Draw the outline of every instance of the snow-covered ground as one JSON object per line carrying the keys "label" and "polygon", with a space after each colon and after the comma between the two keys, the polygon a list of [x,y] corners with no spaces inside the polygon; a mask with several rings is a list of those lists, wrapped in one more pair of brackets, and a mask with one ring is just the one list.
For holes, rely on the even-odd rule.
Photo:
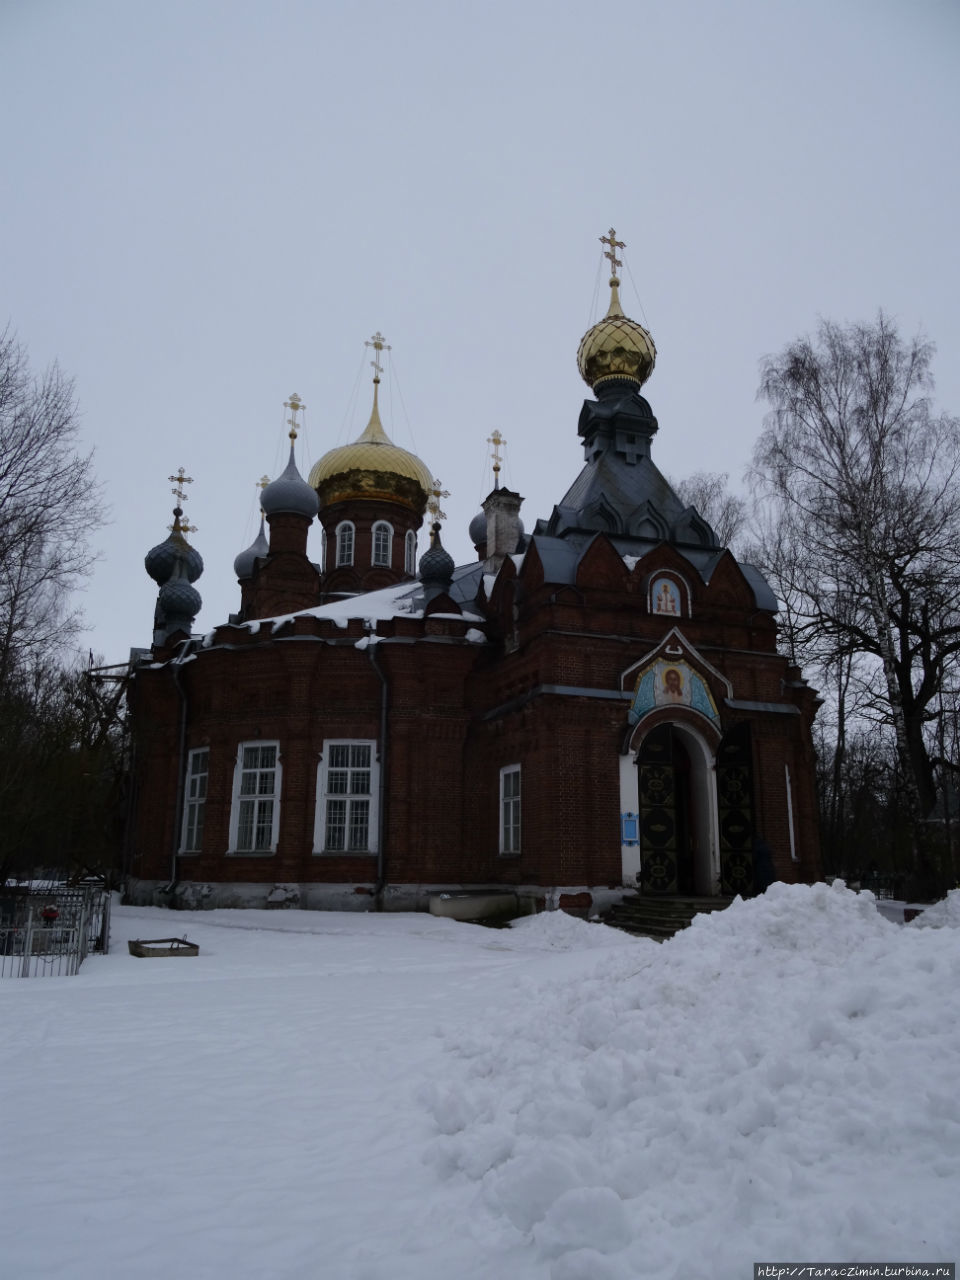
{"label": "snow-covered ground", "polygon": [[[913,925],[897,926],[878,915],[871,897],[833,888],[774,886],[763,898],[708,917],[662,947],[555,913],[500,932],[423,916],[221,911],[188,915],[134,908],[115,911],[112,954],[88,959],[76,978],[0,982],[3,1176],[0,1191],[0,1277],[5,1280],[447,1280],[732,1280],[752,1275],[753,1260],[954,1260],[960,1248],[960,897]],[[126,939],[184,933],[202,949],[198,959],[140,960],[127,955]]]}

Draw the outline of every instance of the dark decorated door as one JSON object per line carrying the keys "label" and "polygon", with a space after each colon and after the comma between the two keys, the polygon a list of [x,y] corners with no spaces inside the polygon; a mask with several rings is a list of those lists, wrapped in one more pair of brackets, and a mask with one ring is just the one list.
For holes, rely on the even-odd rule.
{"label": "dark decorated door", "polygon": [[754,868],[753,841],[755,828],[752,750],[750,724],[744,723],[733,728],[724,735],[717,754],[717,782],[722,894],[730,896],[751,894],[754,890]]}
{"label": "dark decorated door", "polygon": [[641,853],[641,884],[644,892],[655,894],[692,894],[694,890],[693,851],[691,841],[691,813],[690,758],[682,741],[670,724],[658,727],[646,737],[638,754],[639,830]]}

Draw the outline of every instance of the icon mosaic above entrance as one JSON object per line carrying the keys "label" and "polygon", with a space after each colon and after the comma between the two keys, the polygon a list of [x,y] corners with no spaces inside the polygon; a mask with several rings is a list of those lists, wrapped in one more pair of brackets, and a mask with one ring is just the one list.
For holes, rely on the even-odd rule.
{"label": "icon mosaic above entrance", "polygon": [[634,696],[629,715],[630,722],[636,724],[647,714],[662,707],[683,706],[703,714],[719,727],[720,719],[718,710],[712,694],[702,677],[683,659],[675,660],[659,657],[639,673],[634,688]]}

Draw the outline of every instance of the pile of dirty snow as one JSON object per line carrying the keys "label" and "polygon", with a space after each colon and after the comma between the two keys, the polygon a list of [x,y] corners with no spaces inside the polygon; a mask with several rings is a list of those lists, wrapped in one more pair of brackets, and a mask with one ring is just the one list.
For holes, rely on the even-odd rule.
{"label": "pile of dirty snow", "polygon": [[[476,1228],[533,1249],[551,1280],[624,1280],[748,1274],[751,1261],[817,1258],[840,1260],[953,1260],[960,1249],[957,1197],[960,1180],[960,935],[954,930],[907,930],[879,917],[871,894],[855,895],[839,883],[809,887],[776,884],[762,897],[701,918],[670,942],[609,950],[592,973],[571,983],[531,982],[514,1008],[448,1036],[446,1061],[420,1093],[438,1129],[426,1159],[450,1185],[473,1184]],[[539,928],[559,928],[556,915]]]}

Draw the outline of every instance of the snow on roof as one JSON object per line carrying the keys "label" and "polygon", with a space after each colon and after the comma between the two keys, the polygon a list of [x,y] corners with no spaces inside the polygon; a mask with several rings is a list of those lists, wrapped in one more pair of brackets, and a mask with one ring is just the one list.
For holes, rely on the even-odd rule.
{"label": "snow on roof", "polygon": [[[419,619],[424,616],[421,584],[417,581],[407,581],[400,584],[321,605],[277,616],[252,620],[238,624],[252,634],[257,634],[261,627],[269,626],[273,634],[298,617],[311,617],[332,622],[337,628],[346,629],[350,621],[360,619],[373,630],[378,622],[400,617]],[[447,617],[470,622],[483,622],[479,615],[466,613],[460,614],[442,614],[435,617]]]}
{"label": "snow on roof", "polygon": [[272,634],[299,617],[309,617],[328,620],[341,629],[346,629],[351,620],[361,619],[372,627],[378,622],[400,616],[419,618],[423,616],[423,609],[413,607],[420,583],[407,581],[401,584],[362,594],[322,605],[268,618],[262,618],[239,624],[254,635],[263,626],[270,626]]}

